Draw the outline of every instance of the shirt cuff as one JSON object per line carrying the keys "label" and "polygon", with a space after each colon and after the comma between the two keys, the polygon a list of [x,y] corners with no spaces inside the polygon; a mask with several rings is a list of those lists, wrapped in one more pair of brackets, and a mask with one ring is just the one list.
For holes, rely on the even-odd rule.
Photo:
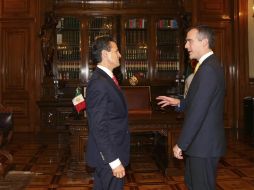
{"label": "shirt cuff", "polygon": [[121,161],[118,159],[114,160],[114,161],[109,163],[109,164],[112,170],[113,169],[114,169],[120,165],[121,165]]}

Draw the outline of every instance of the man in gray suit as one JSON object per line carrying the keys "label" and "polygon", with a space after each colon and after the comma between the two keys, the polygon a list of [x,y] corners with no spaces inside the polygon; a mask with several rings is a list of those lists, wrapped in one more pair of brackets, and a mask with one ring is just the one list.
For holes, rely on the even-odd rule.
{"label": "man in gray suit", "polygon": [[86,156],[87,162],[90,166],[95,168],[94,181],[94,190],[122,190],[124,185],[124,177],[126,173],[125,167],[129,164],[130,144],[130,135],[128,129],[128,112],[126,103],[122,92],[112,72],[114,68],[118,67],[120,65],[119,60],[121,56],[119,52],[115,41],[110,37],[104,36],[97,38],[93,46],[92,51],[94,60],[97,64],[97,67],[88,83],[86,96],[88,124],[89,128],[88,140]]}
{"label": "man in gray suit", "polygon": [[212,48],[214,47],[215,39],[213,30],[206,26],[197,26],[189,29],[187,34],[185,48],[188,50],[190,59],[197,59],[199,62],[193,79],[186,97],[181,100],[165,96],[160,96],[156,98],[160,101],[157,103],[163,107],[168,105],[181,107],[185,107],[185,116],[183,126],[177,143],[173,148],[174,156],[178,159],[183,159],[185,156],[185,182],[190,190],[216,190],[216,172],[219,159],[225,152],[226,147],[224,130],[223,117],[224,107],[225,85],[223,69],[219,61],[213,53]]}

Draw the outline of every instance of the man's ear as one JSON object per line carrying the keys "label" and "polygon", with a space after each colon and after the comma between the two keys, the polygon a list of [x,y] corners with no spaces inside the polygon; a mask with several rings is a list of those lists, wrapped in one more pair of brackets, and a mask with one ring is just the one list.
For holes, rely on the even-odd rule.
{"label": "man's ear", "polygon": [[102,50],[101,55],[102,53],[102,57],[106,57],[107,55],[107,51],[106,50]]}
{"label": "man's ear", "polygon": [[203,46],[208,46],[209,47],[208,39],[206,38],[202,40]]}

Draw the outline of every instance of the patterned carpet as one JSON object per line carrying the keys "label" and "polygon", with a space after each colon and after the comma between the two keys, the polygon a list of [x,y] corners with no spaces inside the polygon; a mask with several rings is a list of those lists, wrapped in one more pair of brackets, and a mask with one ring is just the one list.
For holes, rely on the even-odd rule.
{"label": "patterned carpet", "polygon": [[[92,186],[93,182],[92,177],[88,174],[83,172],[82,168],[78,171],[72,172],[74,166],[70,165],[68,149],[66,145],[67,137],[53,135],[43,136],[37,136],[26,134],[14,134],[14,138],[8,148],[14,157],[15,170],[9,172],[4,178],[0,180],[0,190],[6,189],[11,190],[23,189],[28,190],[92,190]],[[187,190],[183,180],[184,163],[173,158],[169,163],[169,167],[165,172],[161,170],[152,153],[151,147],[143,147],[138,149],[134,147],[132,150],[131,162],[128,168],[125,186],[125,190]],[[228,139],[228,150],[226,156],[221,159],[219,166],[217,184],[217,190],[254,190],[254,147],[243,135],[241,139],[237,139],[229,132]]]}
{"label": "patterned carpet", "polygon": [[0,190],[16,190],[25,189],[26,185],[29,184],[29,183],[35,174],[31,172],[25,171],[11,171],[2,179],[0,179]]}

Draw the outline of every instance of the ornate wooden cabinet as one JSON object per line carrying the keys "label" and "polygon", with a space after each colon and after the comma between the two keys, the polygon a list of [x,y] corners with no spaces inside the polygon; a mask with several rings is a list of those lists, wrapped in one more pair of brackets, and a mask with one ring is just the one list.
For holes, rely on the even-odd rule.
{"label": "ornate wooden cabinet", "polygon": [[132,1],[128,2],[124,1],[115,0],[113,1],[98,2],[92,1],[55,1],[54,13],[57,24],[53,24],[55,32],[54,43],[54,53],[52,70],[53,76],[47,76],[43,82],[43,95],[39,103],[41,112],[41,118],[42,126],[46,126],[42,122],[48,122],[48,118],[53,115],[54,120],[57,125],[62,123],[57,117],[62,114],[62,110],[55,107],[55,102],[62,106],[67,103],[64,110],[72,111],[71,99],[74,97],[75,90],[78,86],[85,87],[95,67],[91,57],[91,48],[96,37],[104,35],[111,35],[117,41],[121,56],[121,66],[113,71],[121,85],[136,85],[163,86],[160,90],[160,94],[165,94],[169,91],[173,93],[180,93],[174,88],[176,75],[180,75],[184,72],[183,53],[183,49],[182,22],[179,16],[180,6],[176,1]]}
{"label": "ornate wooden cabinet", "polygon": [[143,85],[145,84],[150,85],[156,84],[162,85],[168,83],[173,80],[175,80],[176,75],[182,73],[183,67],[180,68],[180,57],[183,53],[183,49],[180,45],[181,38],[180,35],[181,28],[179,28],[179,22],[177,15],[166,15],[148,15],[126,16],[122,16],[122,46],[121,46],[123,58],[122,65],[122,70],[126,85],[132,85],[131,80],[133,77],[137,78],[136,84]]}
{"label": "ornate wooden cabinet", "polygon": [[[182,40],[180,33],[179,23],[176,15],[171,17],[166,15],[155,16],[146,14],[134,16],[132,15],[124,16],[120,14],[114,15],[103,15],[95,16],[91,15],[83,17],[79,15],[69,16],[64,16],[59,13],[58,18],[58,24],[56,30],[56,59],[54,63],[54,75],[57,80],[66,83],[70,83],[70,81],[76,81],[77,84],[82,83],[86,84],[95,66],[92,61],[91,56],[91,50],[92,44],[95,38],[102,35],[110,35],[114,37],[119,44],[120,52],[122,56],[121,61],[121,67],[115,70],[118,79],[122,85],[148,85],[155,82],[160,85],[164,80],[164,84],[175,79],[176,75],[183,73],[183,65],[182,61],[183,53]],[[138,81],[134,84],[129,81],[134,77]]]}

